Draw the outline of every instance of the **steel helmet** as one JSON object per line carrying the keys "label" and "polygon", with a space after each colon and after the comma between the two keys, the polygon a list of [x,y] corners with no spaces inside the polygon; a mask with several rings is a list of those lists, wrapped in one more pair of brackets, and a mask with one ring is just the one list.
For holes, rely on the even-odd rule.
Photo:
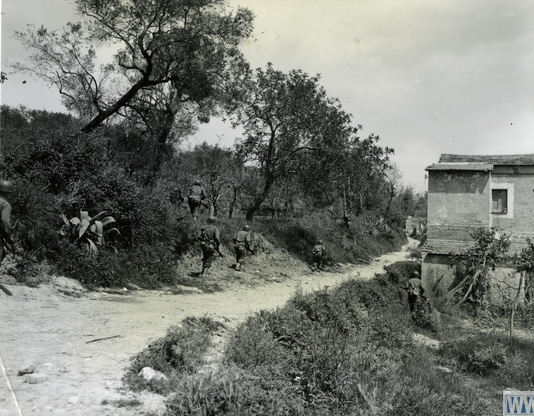
{"label": "steel helmet", "polygon": [[323,244],[323,240],[319,240],[318,239],[317,244],[322,245]]}
{"label": "steel helmet", "polygon": [[216,221],[216,217],[212,216],[210,216],[207,220],[208,223],[215,223]]}
{"label": "steel helmet", "polygon": [[248,225],[244,225],[243,228],[244,231],[248,231],[250,230],[250,226]]}
{"label": "steel helmet", "polygon": [[10,193],[14,192],[14,186],[12,182],[7,180],[1,180],[0,183],[0,192]]}

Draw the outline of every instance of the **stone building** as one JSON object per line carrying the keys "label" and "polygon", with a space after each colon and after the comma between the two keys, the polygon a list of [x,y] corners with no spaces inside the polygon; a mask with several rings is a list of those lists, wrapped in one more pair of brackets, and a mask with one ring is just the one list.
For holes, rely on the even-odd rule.
{"label": "stone building", "polygon": [[[422,248],[423,255],[422,266],[422,280],[426,289],[435,294],[445,294],[451,287],[455,277],[455,270],[449,266],[451,253],[460,254],[473,244],[472,230],[480,227],[493,228],[510,235],[512,253],[519,250],[528,236],[534,241],[534,154],[514,155],[494,155],[486,156],[442,154],[438,162],[427,167],[428,175],[428,207],[427,240]],[[501,281],[507,280],[509,284],[517,278],[510,269],[504,267],[495,271]]]}

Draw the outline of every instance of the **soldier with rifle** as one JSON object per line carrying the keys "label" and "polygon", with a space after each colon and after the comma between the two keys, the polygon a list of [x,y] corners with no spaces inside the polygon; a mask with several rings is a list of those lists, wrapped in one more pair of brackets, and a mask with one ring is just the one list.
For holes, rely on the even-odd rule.
{"label": "soldier with rifle", "polygon": [[[15,253],[15,246],[12,237],[11,214],[12,207],[11,206],[7,199],[14,191],[14,186],[11,181],[1,180],[0,183],[0,265],[8,252]],[[8,295],[12,295],[10,291],[2,285],[0,285],[0,289],[4,291]]]}
{"label": "soldier with rifle", "polygon": [[242,259],[247,255],[247,251],[254,255],[252,247],[252,238],[249,225],[245,225],[242,230],[238,231],[235,236],[233,240],[234,244],[234,248],[236,255],[236,262],[235,271],[241,271]]}
{"label": "soldier with rifle", "polygon": [[410,278],[407,283],[406,288],[408,292],[408,300],[410,312],[414,313],[418,305],[421,301],[426,300],[426,296],[424,294],[424,289],[421,282],[420,275],[418,271],[413,271]]}
{"label": "soldier with rifle", "polygon": [[218,227],[215,225],[216,221],[216,217],[210,216],[207,221],[208,224],[202,227],[200,233],[200,242],[203,255],[202,262],[202,270],[199,277],[207,277],[210,268],[212,264],[215,253],[218,253],[220,257],[223,257],[219,250],[220,242],[220,235]]}
{"label": "soldier with rifle", "polygon": [[199,180],[195,180],[189,191],[189,194],[187,199],[191,214],[194,220],[196,221],[201,206],[205,204],[204,200],[206,199],[206,196],[204,188]]}
{"label": "soldier with rifle", "polygon": [[316,244],[314,246],[312,251],[313,261],[312,271],[319,270],[323,268],[323,263],[326,252],[323,241],[322,240],[318,240]]}

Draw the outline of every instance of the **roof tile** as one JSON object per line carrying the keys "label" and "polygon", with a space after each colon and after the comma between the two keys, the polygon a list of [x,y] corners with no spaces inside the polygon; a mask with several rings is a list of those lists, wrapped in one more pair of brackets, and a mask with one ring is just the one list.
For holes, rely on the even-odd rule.
{"label": "roof tile", "polygon": [[534,154],[523,154],[501,155],[464,155],[446,154],[442,154],[439,161],[441,163],[490,163],[496,165],[534,165]]}
{"label": "roof tile", "polygon": [[487,163],[443,163],[439,163],[430,165],[426,169],[427,171],[444,170],[454,170],[475,171],[489,171],[493,170],[493,164]]}

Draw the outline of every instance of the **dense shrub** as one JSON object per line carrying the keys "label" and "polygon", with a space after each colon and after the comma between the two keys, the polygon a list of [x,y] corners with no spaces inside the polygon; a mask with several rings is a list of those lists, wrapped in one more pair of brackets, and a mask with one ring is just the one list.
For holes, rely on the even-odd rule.
{"label": "dense shrub", "polygon": [[178,380],[172,396],[168,403],[168,410],[167,415],[228,415],[241,416],[264,415],[310,415],[315,414],[305,410],[304,398],[298,395],[294,385],[273,372],[272,368],[258,368],[255,375],[234,366],[220,368],[207,374],[198,374],[185,375]]}
{"label": "dense shrub", "polygon": [[163,383],[154,383],[146,382],[139,376],[139,372],[145,367],[149,367],[164,374],[170,378],[190,372],[203,363],[203,355],[211,345],[210,335],[223,325],[207,317],[198,318],[190,317],[183,320],[181,326],[173,326],[168,329],[166,336],[157,340],[149,345],[141,352],[131,357],[131,363],[123,378],[134,388],[139,389],[147,388],[159,391],[164,387]]}
{"label": "dense shrub", "polygon": [[412,275],[413,272],[421,273],[421,263],[414,261],[399,261],[401,262],[396,262],[390,265],[385,266],[385,270],[387,271],[387,275],[390,281],[401,285],[405,285]]}
{"label": "dense shrub", "polygon": [[502,338],[491,335],[477,335],[479,336],[460,339],[445,343],[441,346],[440,353],[445,357],[452,358],[457,361],[461,369],[465,371],[485,375],[492,371],[500,368],[505,364],[507,352],[506,343]]}
{"label": "dense shrub", "polygon": [[127,286],[130,282],[144,288],[154,288],[166,283],[174,283],[177,278],[175,271],[176,254],[170,246],[162,243],[144,247],[135,247],[130,250],[117,252],[113,250],[101,249],[97,256],[89,256],[86,250],[63,239],[60,245],[61,258],[56,260],[56,266],[58,270],[66,275],[76,279],[89,288],[94,288],[99,286],[110,287]]}
{"label": "dense shrub", "polygon": [[[12,200],[16,239],[22,248],[38,261],[47,261],[69,275],[90,286],[123,284],[130,280],[157,283],[171,281],[172,267],[157,265],[158,259],[167,258],[169,263],[190,253],[194,246],[199,224],[193,222],[183,200],[193,179],[201,179],[219,217],[233,216],[239,219],[219,222],[223,243],[231,250],[233,233],[244,221],[238,218],[249,209],[261,183],[261,171],[256,167],[247,165],[231,150],[203,144],[187,151],[172,152],[169,146],[162,165],[154,166],[152,138],[119,125],[99,129],[89,134],[80,134],[77,120],[67,115],[2,106],[0,113],[3,134],[1,166],[2,176],[15,182],[16,190]],[[326,264],[368,261],[370,257],[398,248],[406,239],[402,230],[402,212],[384,219],[378,195],[359,208],[350,222],[340,221],[339,204],[328,208],[323,203],[315,207],[310,189],[298,189],[283,181],[271,189],[271,209],[284,205],[283,218],[275,219],[258,218],[252,225],[254,230],[273,247],[282,249],[304,261],[311,262],[312,248],[318,239],[324,240],[327,249]],[[116,220],[115,226],[119,232],[109,236],[107,246],[119,252],[114,256],[104,248],[100,257],[85,261],[84,253],[76,247],[67,247],[58,235],[62,223],[61,214],[69,218],[79,217],[82,210],[94,216],[104,211]],[[390,224],[377,233],[376,223],[390,220]],[[170,202],[171,191],[183,198],[181,202]]]}
{"label": "dense shrub", "polygon": [[[285,307],[272,312],[262,312],[251,318],[237,330],[235,337],[231,339],[226,354],[226,361],[255,373],[258,368],[277,368],[288,376],[287,382],[292,380],[300,395],[304,398],[309,414],[320,414],[320,409],[333,411],[337,414],[365,407],[365,402],[345,389],[349,372],[353,375],[362,371],[371,371],[377,375],[382,364],[388,366],[388,372],[397,366],[404,354],[403,349],[410,347],[409,322],[399,311],[402,307],[398,299],[397,288],[382,278],[371,282],[350,281],[331,292],[324,291],[308,294],[297,293]],[[353,398],[346,400],[349,395]]]}
{"label": "dense shrub", "polygon": [[174,380],[172,386],[173,394],[168,402],[168,415],[201,414],[252,415],[267,414],[319,415],[372,414],[418,415],[432,414],[446,415],[452,412],[473,416],[485,413],[487,409],[474,390],[453,374],[445,375],[434,368],[433,359],[428,352],[412,343],[410,317],[398,295],[399,287],[384,277],[367,282],[349,281],[334,290],[307,294],[297,293],[285,307],[270,311],[260,311],[239,326],[229,342],[222,365],[213,371],[190,372]]}
{"label": "dense shrub", "polygon": [[407,240],[402,230],[394,230],[378,235],[372,235],[372,229],[366,216],[356,217],[351,222],[349,228],[342,222],[335,220],[325,212],[314,212],[300,218],[264,219],[257,219],[254,224],[254,228],[268,237],[276,246],[285,248],[290,253],[307,262],[312,262],[312,248],[319,239],[324,241],[326,252],[325,265],[332,265],[336,263],[360,263],[376,256],[398,249]]}

